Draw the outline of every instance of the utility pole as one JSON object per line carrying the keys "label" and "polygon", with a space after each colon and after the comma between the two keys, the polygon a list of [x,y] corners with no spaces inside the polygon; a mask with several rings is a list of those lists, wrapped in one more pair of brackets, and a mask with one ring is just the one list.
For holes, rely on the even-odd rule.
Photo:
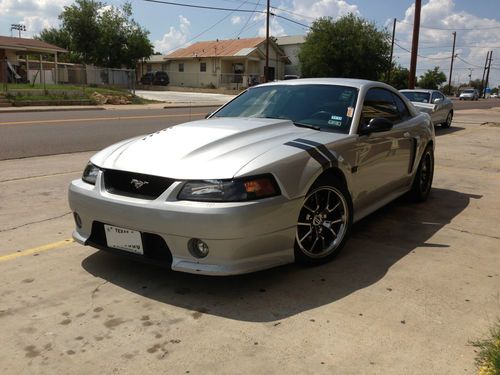
{"label": "utility pole", "polygon": [[484,99],[486,96],[486,89],[488,86],[489,77],[491,65],[492,59],[492,55],[493,51],[491,49],[490,54],[488,68],[488,70],[486,74],[485,88],[484,91]]}
{"label": "utility pole", "polygon": [[456,36],[456,32],[454,32],[452,33],[453,37],[453,45],[452,52],[450,69],[448,87],[448,94],[451,94],[451,82],[452,78],[453,66],[455,55],[455,50]]}
{"label": "utility pole", "polygon": [[264,79],[266,83],[268,81],[269,67],[269,29],[270,9],[270,0],[267,0],[266,24],[266,57],[264,73]]}
{"label": "utility pole", "polygon": [[483,72],[481,83],[481,97],[483,97],[484,99],[485,93],[485,87],[484,83],[486,71],[488,63],[490,51],[488,51],[487,54],[485,63],[484,67]]}
{"label": "utility pole", "polygon": [[421,0],[415,0],[415,10],[413,30],[412,45],[409,80],[408,87],[410,89],[415,89],[415,80],[417,59],[418,49],[418,44],[420,24]]}
{"label": "utility pole", "polygon": [[474,69],[472,68],[468,68],[469,72],[469,76],[468,74],[469,80],[469,86],[471,86],[471,79],[472,73]]}
{"label": "utility pole", "polygon": [[387,83],[389,84],[390,82],[392,66],[393,53],[395,37],[396,24],[397,20],[398,19],[394,18],[393,25],[392,40],[391,44],[391,48],[389,64],[387,75]]}

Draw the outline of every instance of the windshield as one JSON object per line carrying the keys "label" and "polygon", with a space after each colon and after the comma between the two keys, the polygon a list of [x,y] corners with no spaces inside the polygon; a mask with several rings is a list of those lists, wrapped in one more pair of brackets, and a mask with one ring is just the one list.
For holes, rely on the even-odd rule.
{"label": "windshield", "polygon": [[357,97],[357,89],[352,87],[321,84],[312,84],[304,85],[282,85],[258,86],[248,90],[215,113],[215,117],[249,117],[266,118],[289,119],[297,126],[309,126],[315,129],[348,133],[350,128]]}
{"label": "windshield", "polygon": [[403,91],[402,94],[411,101],[414,102],[429,103],[430,101],[430,93],[426,92],[413,92]]}
{"label": "windshield", "polygon": [[463,93],[465,93],[469,94],[470,93],[474,93],[474,90],[470,89],[466,90],[464,90]]}

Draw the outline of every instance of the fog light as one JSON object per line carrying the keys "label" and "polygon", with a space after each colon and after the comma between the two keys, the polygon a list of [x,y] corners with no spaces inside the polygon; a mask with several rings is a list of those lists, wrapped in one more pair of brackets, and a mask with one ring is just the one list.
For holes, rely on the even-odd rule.
{"label": "fog light", "polygon": [[192,238],[194,239],[189,239],[188,245],[188,249],[191,254],[192,255],[197,258],[203,258],[207,256],[209,252],[209,249],[207,244],[201,240]]}
{"label": "fog light", "polygon": [[73,214],[75,223],[78,228],[81,229],[82,227],[82,221],[80,216],[75,212]]}

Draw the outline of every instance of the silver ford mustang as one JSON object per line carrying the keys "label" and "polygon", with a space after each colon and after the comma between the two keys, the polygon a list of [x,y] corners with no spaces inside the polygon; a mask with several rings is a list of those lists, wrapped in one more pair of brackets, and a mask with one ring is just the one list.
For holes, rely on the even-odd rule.
{"label": "silver ford mustang", "polygon": [[434,130],[428,114],[417,111],[407,99],[390,86],[377,82],[349,79],[299,79],[272,83],[252,87],[210,115],[207,119],[180,124],[155,133],[126,140],[105,149],[92,157],[81,178],[72,182],[69,188],[69,202],[77,225],[73,235],[76,241],[97,248],[168,266],[175,270],[201,274],[222,275],[246,273],[295,261],[307,264],[322,264],[337,255],[347,240],[352,224],[399,196],[408,193],[417,201],[425,200],[431,188],[434,165]]}

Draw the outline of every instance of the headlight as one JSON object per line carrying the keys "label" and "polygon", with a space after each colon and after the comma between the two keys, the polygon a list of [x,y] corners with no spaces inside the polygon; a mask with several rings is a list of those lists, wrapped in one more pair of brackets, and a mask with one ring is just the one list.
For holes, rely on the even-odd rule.
{"label": "headlight", "polygon": [[83,173],[82,180],[92,185],[95,185],[96,183],[97,176],[100,169],[93,164],[89,162],[86,166]]}
{"label": "headlight", "polygon": [[260,176],[248,177],[244,178],[227,180],[216,180],[188,181],[183,187],[178,196],[179,200],[199,201],[226,202],[247,201],[275,196],[280,194],[279,188],[274,178],[270,175],[262,175]]}

